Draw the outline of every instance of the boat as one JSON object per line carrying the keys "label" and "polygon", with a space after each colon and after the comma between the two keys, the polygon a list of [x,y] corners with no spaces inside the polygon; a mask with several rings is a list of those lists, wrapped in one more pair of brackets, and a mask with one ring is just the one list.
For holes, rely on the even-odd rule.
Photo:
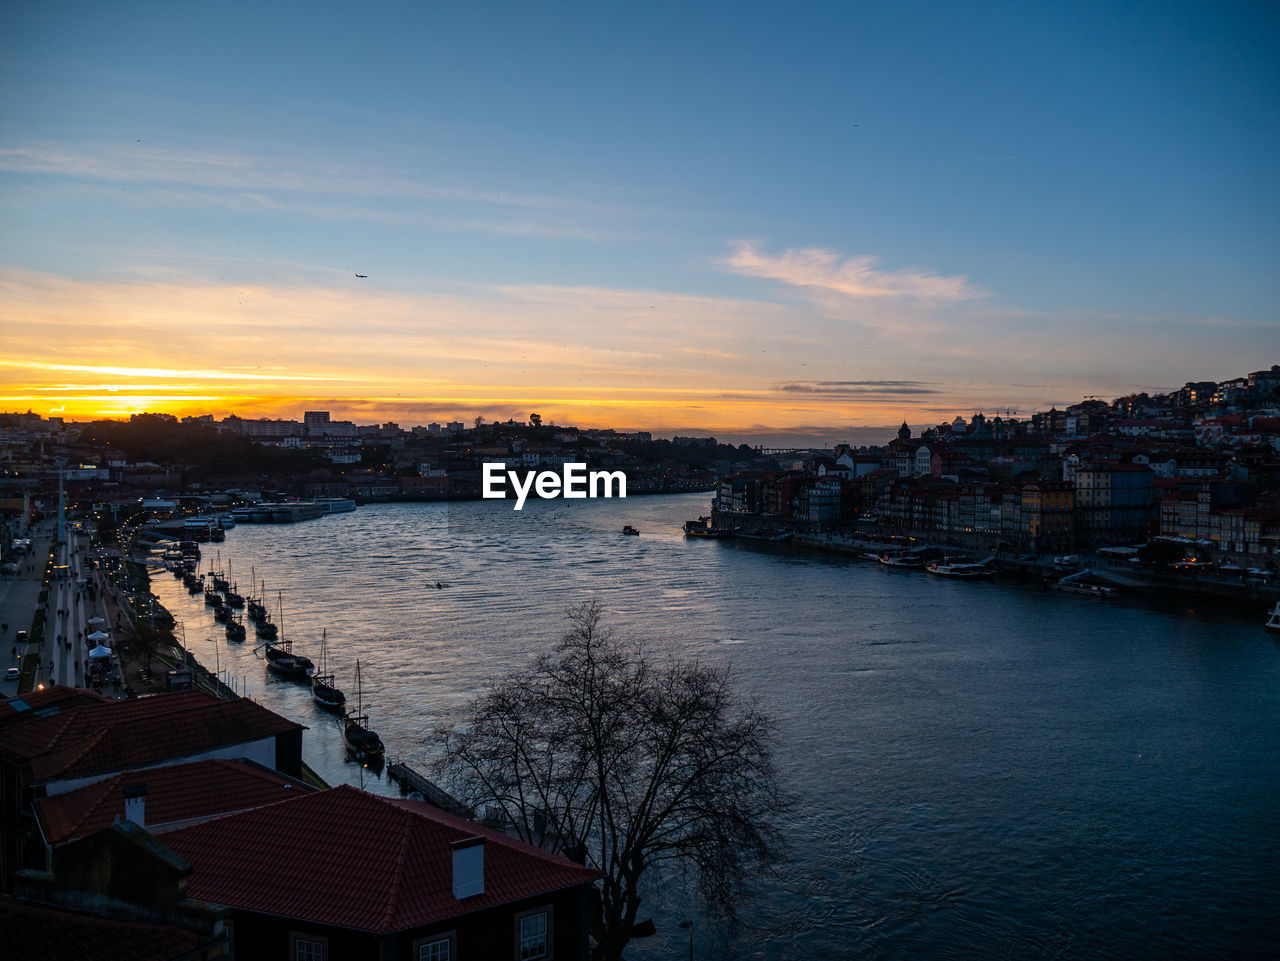
{"label": "boat", "polygon": [[[278,640],[267,642],[264,646],[264,654],[268,669],[282,677],[293,680],[308,681],[314,670],[314,664],[309,658],[293,652],[291,640],[283,637]],[[282,599],[280,615],[282,620]]]}
{"label": "boat", "polygon": [[255,631],[258,636],[268,640],[274,640],[278,635],[278,626],[266,618],[255,620]]}
{"label": "boat", "polygon": [[[253,589],[257,585],[256,570],[252,570],[250,588],[250,592],[246,597],[246,614],[252,620],[256,621],[265,617],[267,613],[265,606],[259,598],[252,593]],[[265,582],[262,586],[265,597]]]}
{"label": "boat", "polygon": [[323,512],[328,514],[350,512],[355,511],[357,506],[355,501],[349,498],[331,497],[315,498],[315,503]]}
{"label": "boat", "polygon": [[232,641],[245,641],[247,633],[244,624],[232,614],[228,618],[224,630],[227,640]]}
{"label": "boat", "polygon": [[[255,622],[270,620],[269,613],[264,603],[266,598],[265,581],[261,581],[261,594],[257,596],[250,594],[246,599],[246,612],[248,617]],[[253,583],[257,583],[255,570]]]}
{"label": "boat", "polygon": [[733,535],[731,530],[719,528],[715,528],[711,526],[710,518],[704,516],[694,520],[688,520],[684,522],[683,529],[686,536],[700,538],[727,538]]}
{"label": "boat", "polygon": [[334,674],[327,672],[327,632],[322,630],[321,653],[321,673],[312,675],[312,694],[314,702],[323,709],[338,712],[342,712],[345,708],[345,694],[336,687]]}
{"label": "boat", "polygon": [[634,527],[630,525],[625,525],[622,529],[621,533],[625,535],[639,535],[640,532]]}
{"label": "boat", "polygon": [[1108,599],[1116,594],[1118,589],[1114,582],[1090,569],[1085,569],[1072,574],[1056,578],[1050,577],[1046,579],[1046,585],[1049,589],[1104,599]]}
{"label": "boat", "polygon": [[1269,631],[1276,633],[1280,633],[1280,601],[1278,601],[1273,609],[1269,612],[1269,616],[1264,626]]}
{"label": "boat", "polygon": [[994,576],[996,570],[990,563],[990,558],[980,562],[957,562],[937,561],[931,563],[926,566],[927,572],[940,576],[968,579],[976,579]]}
{"label": "boat", "polygon": [[363,713],[359,662],[357,659],[356,673],[357,711],[346,714],[344,728],[344,741],[349,755],[360,762],[377,764],[381,762],[384,752],[384,746],[379,736],[369,726],[368,714]]}
{"label": "boat", "polygon": [[310,678],[310,671],[313,666],[309,659],[292,654],[291,640],[281,640],[274,643],[268,643],[263,650],[268,669],[278,675],[287,679],[305,681]]}
{"label": "boat", "polygon": [[900,554],[887,554],[877,555],[878,562],[885,566],[906,569],[913,569],[918,570],[924,567],[923,558],[918,555],[906,553]]}

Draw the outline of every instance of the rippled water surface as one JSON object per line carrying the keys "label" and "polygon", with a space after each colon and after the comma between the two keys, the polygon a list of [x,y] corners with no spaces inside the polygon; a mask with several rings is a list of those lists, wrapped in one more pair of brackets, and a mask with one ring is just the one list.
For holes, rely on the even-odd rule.
{"label": "rippled water surface", "polygon": [[[760,696],[779,721],[778,759],[798,802],[785,827],[794,847],[779,879],[748,907],[736,935],[717,938],[697,919],[696,956],[752,958],[1215,958],[1267,956],[1280,921],[1280,647],[1261,630],[1262,610],[1099,602],[999,583],[958,583],[839,558],[682,537],[680,522],[707,510],[708,494],[613,501],[530,502],[517,514],[508,502],[382,505],[292,526],[238,526],[222,545],[206,545],[202,571],[219,558],[245,594],[254,576],[282,603],[284,633],[316,661],[323,629],[340,686],[354,699],[354,663],[360,659],[365,704],[391,755],[425,765],[433,726],[454,717],[485,680],[523,663],[562,634],[566,607],[596,596],[613,624],[706,659],[731,662],[739,686]],[[362,772],[343,759],[340,730],[299,685],[272,681],[250,643],[227,645],[207,608],[166,574],[154,582],[201,662],[243,679],[251,697],[307,725],[304,756],[331,783],[362,781]],[[654,893],[653,910],[662,933],[629,953],[636,958],[681,957],[687,952],[680,902]],[[365,773],[366,788],[391,794],[395,787]],[[642,530],[639,538],[619,534],[626,522]]]}

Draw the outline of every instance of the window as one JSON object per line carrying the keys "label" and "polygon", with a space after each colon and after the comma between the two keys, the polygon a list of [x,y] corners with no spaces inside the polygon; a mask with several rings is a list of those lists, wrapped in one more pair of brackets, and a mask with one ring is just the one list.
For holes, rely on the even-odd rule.
{"label": "window", "polygon": [[551,957],[549,909],[543,908],[517,915],[518,950],[517,955],[518,961],[534,961],[534,959],[546,959]]}
{"label": "window", "polygon": [[328,961],[327,944],[328,939],[322,936],[311,934],[300,934],[296,932],[290,932],[290,961]]}
{"label": "window", "polygon": [[412,947],[411,957],[412,961],[454,961],[456,950],[456,932],[451,931],[446,933],[436,933],[414,941]]}

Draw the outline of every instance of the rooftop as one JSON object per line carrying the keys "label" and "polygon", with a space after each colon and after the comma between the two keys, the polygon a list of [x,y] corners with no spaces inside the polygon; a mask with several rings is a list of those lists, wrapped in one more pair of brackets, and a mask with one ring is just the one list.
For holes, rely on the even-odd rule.
{"label": "rooftop", "polygon": [[72,791],[44,798],[34,804],[47,843],[56,844],[106,828],[125,813],[125,791],[143,784],[146,789],[145,812],[146,828],[154,833],[159,826],[223,815],[275,803],[301,793],[310,793],[316,789],[244,759],[210,759],[118,774]]}
{"label": "rooftop", "polygon": [[[164,834],[164,843],[194,865],[187,896],[256,912],[367,931],[386,933],[413,928],[498,905],[594,881],[600,873],[420,802],[382,798],[346,785]],[[459,901],[452,893],[452,842],[484,836],[484,893]]]}
{"label": "rooftop", "polygon": [[113,772],[196,755],[220,746],[245,743],[304,727],[245,699],[223,700],[195,691],[158,695],[127,701],[100,698],[74,689],[54,687],[40,699],[25,697],[4,702],[13,713],[0,716],[0,758],[29,765],[36,781]]}

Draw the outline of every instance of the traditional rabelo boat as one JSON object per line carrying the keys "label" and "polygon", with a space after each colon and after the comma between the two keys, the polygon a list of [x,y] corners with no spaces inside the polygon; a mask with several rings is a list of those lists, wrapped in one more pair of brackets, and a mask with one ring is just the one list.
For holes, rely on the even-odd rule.
{"label": "traditional rabelo boat", "polygon": [[[314,670],[314,664],[308,657],[292,652],[292,640],[282,637],[278,640],[266,643],[264,647],[264,655],[269,669],[281,677],[293,680],[308,681]],[[280,622],[282,622],[282,596],[280,602]]]}
{"label": "traditional rabelo boat", "polygon": [[383,761],[384,747],[380,738],[369,726],[368,715],[363,712],[359,662],[357,659],[356,671],[357,710],[346,715],[344,729],[344,739],[347,750],[350,756],[361,763],[377,765]]}
{"label": "traditional rabelo boat", "polygon": [[224,629],[227,640],[232,641],[244,641],[246,638],[246,627],[233,613],[229,615]]}
{"label": "traditional rabelo boat", "polygon": [[312,675],[312,693],[314,702],[323,709],[336,712],[344,711],[346,702],[344,693],[336,687],[334,674],[328,671],[327,646],[327,631],[322,631],[320,673]]}

